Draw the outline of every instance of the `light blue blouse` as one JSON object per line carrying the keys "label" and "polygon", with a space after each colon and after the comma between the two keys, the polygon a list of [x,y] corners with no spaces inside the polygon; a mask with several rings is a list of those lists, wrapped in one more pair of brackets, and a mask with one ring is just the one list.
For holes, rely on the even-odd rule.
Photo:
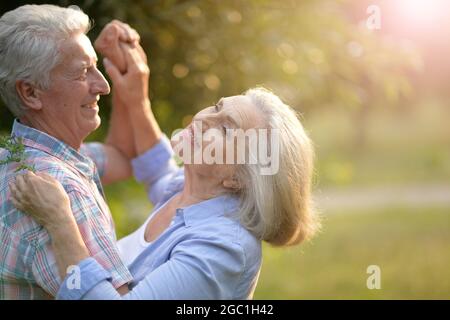
{"label": "light blue blouse", "polygon": [[[111,275],[98,264],[94,258],[87,258],[78,264],[78,272],[68,275],[64,280],[57,295],[57,299],[251,299],[257,282],[261,265],[261,242],[257,239],[240,224],[238,219],[239,205],[239,198],[229,195],[224,195],[177,210],[172,224],[129,265],[129,269],[134,279],[130,286],[130,292],[121,297],[110,283]],[[176,166],[172,158],[173,152],[168,139],[164,136],[160,142],[147,152],[133,160],[133,168],[136,179],[146,185],[150,200],[155,204],[154,211],[163,205],[174,195],[182,190],[184,183],[184,171]],[[74,276],[80,276],[80,281],[74,281]]]}

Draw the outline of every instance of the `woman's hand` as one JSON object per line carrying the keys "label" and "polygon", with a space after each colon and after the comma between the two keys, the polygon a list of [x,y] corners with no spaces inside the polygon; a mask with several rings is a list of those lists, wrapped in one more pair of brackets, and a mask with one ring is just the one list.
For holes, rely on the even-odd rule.
{"label": "woman's hand", "polygon": [[16,181],[10,184],[11,194],[11,200],[16,208],[20,210],[28,213],[40,224],[48,230],[52,240],[52,245],[61,278],[65,277],[69,266],[76,265],[81,261],[89,256],[89,252],[82,238],[71,210],[69,197],[60,183],[48,174],[42,173],[35,174],[30,171],[22,175],[17,176]]}
{"label": "woman's hand", "polygon": [[136,31],[128,25],[117,20],[114,20],[107,24],[102,31],[96,40],[94,45],[97,51],[112,62],[117,67],[121,73],[125,73],[127,69],[126,59],[123,52],[120,47],[120,42],[125,42],[133,45],[139,43],[140,37]]}
{"label": "woman's hand", "polygon": [[10,183],[11,197],[11,201],[16,208],[29,214],[40,224],[50,231],[68,223],[73,223],[74,218],[71,211],[70,200],[62,185],[55,179],[49,175],[44,173],[35,174],[28,171],[26,174],[17,176],[15,182]]}

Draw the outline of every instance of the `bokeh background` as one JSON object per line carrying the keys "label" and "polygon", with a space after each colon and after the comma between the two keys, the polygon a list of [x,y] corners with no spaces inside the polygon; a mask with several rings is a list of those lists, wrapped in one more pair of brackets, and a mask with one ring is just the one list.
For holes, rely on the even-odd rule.
{"label": "bokeh background", "polygon": [[[64,6],[77,5],[96,22],[89,35],[93,41],[104,25],[114,18],[127,22],[140,33],[151,67],[151,96],[154,113],[166,135],[189,123],[194,113],[223,96],[239,94],[251,86],[262,85],[273,90],[300,113],[305,127],[314,141],[317,155],[314,189],[317,206],[323,217],[323,230],[312,242],[298,247],[279,249],[264,245],[263,265],[255,299],[450,299],[450,2],[445,0],[337,0],[263,0],[187,1],[174,0],[134,1],[44,1]],[[143,188],[131,180],[106,188],[109,204],[115,219],[119,238],[135,230],[152,210]],[[103,124],[88,140],[102,140],[107,130],[111,98],[103,97],[100,102]],[[381,274],[381,289],[370,290],[367,286],[367,268],[372,265],[380,266]],[[14,118],[0,101],[0,134],[9,134]],[[368,28],[367,22],[371,17],[370,5],[376,5],[381,15],[380,28]],[[2,2],[0,8],[1,14],[29,1]]]}

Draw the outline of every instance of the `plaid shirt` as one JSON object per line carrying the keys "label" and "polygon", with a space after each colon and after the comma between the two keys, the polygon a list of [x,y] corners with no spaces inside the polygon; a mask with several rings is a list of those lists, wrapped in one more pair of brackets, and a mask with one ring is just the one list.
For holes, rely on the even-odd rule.
{"label": "plaid shirt", "polygon": [[[72,210],[85,243],[91,255],[106,269],[111,272],[114,287],[118,287],[132,280],[131,275],[120,259],[116,245],[116,238],[114,224],[104,196],[100,179],[105,167],[105,154],[102,144],[98,143],[83,144],[79,152],[58,140],[44,133],[21,124],[16,120],[13,126],[12,135],[22,137],[28,165],[34,165],[37,172],[45,172],[59,180],[70,197]],[[48,299],[57,294],[61,281],[47,231],[29,216],[14,208],[10,200],[9,182],[15,179],[17,162],[0,166],[0,299]],[[5,149],[0,149],[0,159],[5,159],[8,153]]]}

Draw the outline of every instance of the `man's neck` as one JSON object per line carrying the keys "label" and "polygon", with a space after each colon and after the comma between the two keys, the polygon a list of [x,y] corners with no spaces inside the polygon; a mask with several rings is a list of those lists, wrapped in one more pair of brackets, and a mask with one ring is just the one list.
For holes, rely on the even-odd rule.
{"label": "man's neck", "polygon": [[71,135],[66,129],[62,128],[59,130],[55,130],[53,126],[48,125],[47,122],[43,121],[39,118],[32,118],[24,116],[24,117],[19,118],[19,122],[22,124],[30,127],[45,133],[61,141],[78,151],[81,148],[82,140],[74,138],[69,138],[74,135]]}

